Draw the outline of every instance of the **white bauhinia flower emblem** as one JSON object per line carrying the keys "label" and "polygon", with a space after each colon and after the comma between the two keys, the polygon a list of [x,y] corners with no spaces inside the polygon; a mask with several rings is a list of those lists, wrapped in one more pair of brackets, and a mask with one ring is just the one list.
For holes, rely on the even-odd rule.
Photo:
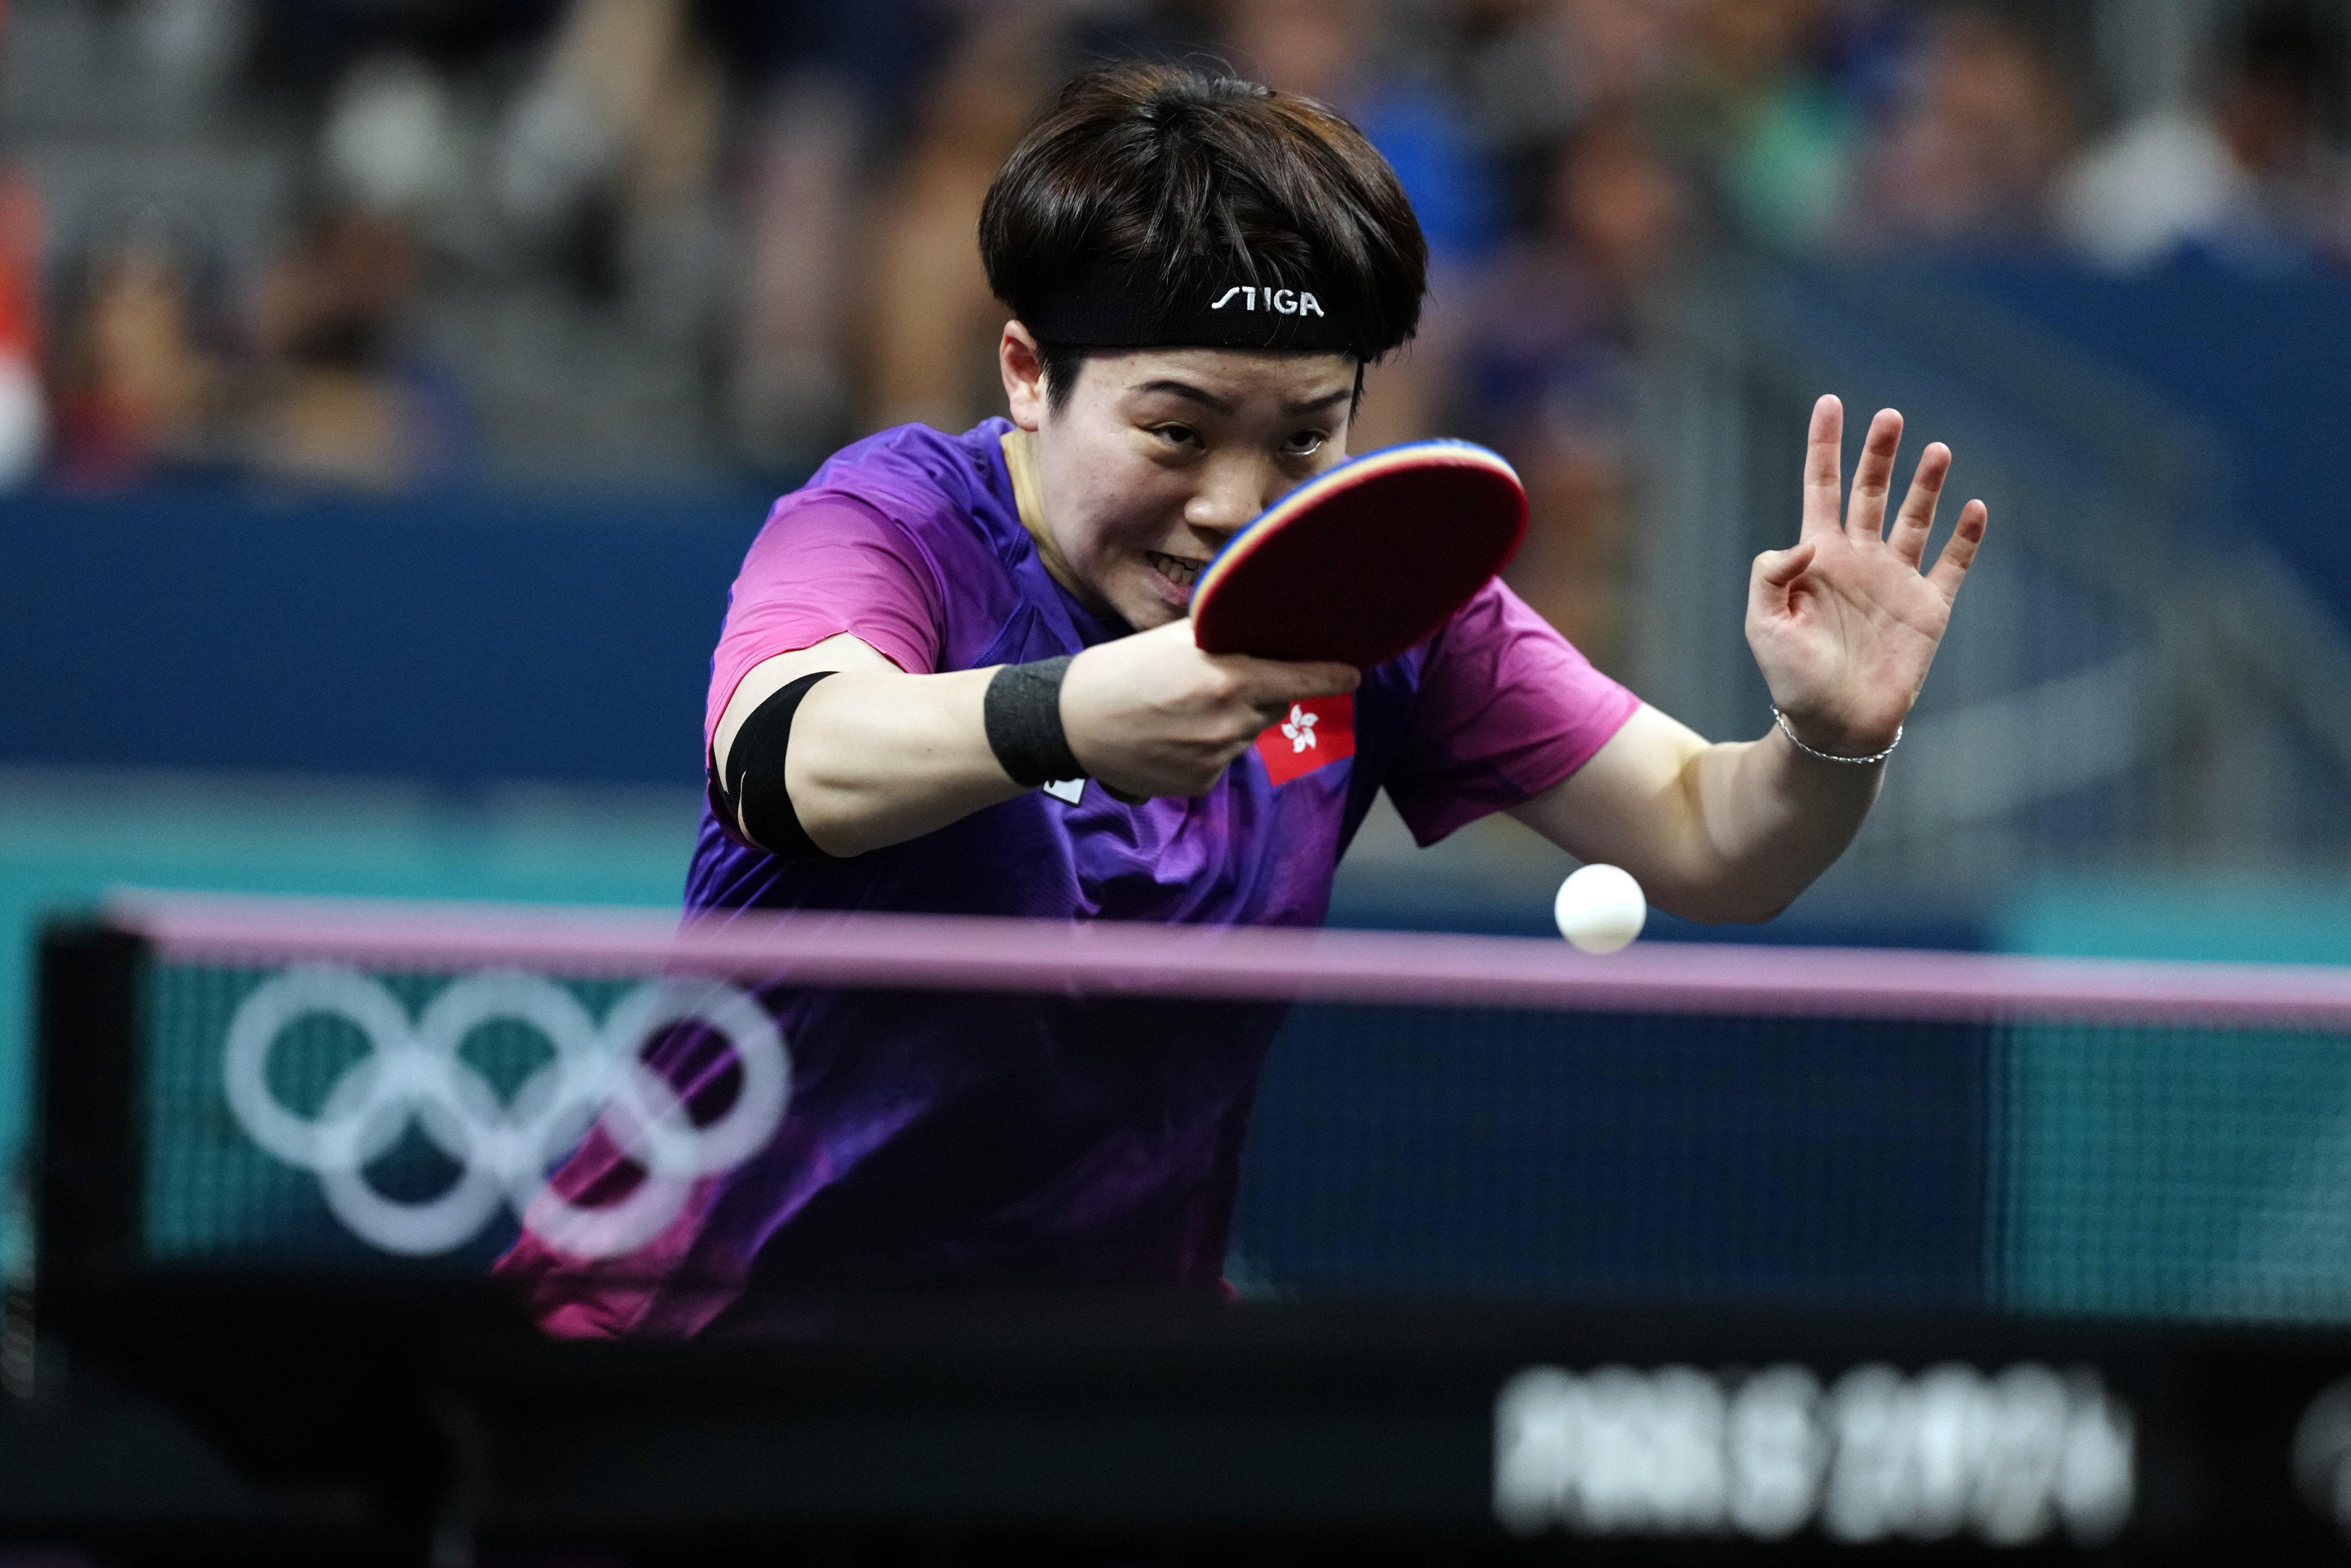
{"label": "white bauhinia flower emblem", "polygon": [[1291,741],[1294,755],[1316,746],[1316,738],[1312,729],[1318,721],[1318,715],[1302,709],[1300,705],[1293,704],[1287,721],[1281,726],[1282,734]]}

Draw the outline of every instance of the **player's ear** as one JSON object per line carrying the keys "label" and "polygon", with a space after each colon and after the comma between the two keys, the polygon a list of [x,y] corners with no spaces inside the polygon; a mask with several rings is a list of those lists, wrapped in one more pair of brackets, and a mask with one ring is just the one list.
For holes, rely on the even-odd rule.
{"label": "player's ear", "polygon": [[1006,323],[999,343],[999,368],[1008,398],[1009,418],[1018,428],[1033,433],[1039,429],[1049,406],[1045,365],[1036,339],[1022,323],[1016,319]]}

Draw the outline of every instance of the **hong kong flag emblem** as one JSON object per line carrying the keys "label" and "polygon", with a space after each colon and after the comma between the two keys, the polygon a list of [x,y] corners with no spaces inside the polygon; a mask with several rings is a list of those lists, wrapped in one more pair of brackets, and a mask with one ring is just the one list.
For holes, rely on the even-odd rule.
{"label": "hong kong flag emblem", "polygon": [[1278,786],[1323,765],[1352,757],[1354,749],[1352,694],[1294,703],[1284,719],[1261,732],[1255,744],[1272,783]]}

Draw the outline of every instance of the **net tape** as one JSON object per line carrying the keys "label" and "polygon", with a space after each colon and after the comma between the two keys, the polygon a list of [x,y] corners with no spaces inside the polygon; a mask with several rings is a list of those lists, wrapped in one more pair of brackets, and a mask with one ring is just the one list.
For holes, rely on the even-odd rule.
{"label": "net tape", "polygon": [[740,913],[682,926],[661,912],[123,893],[108,903],[110,922],[145,936],[164,960],[194,964],[339,962],[375,968],[510,968],[574,975],[704,974],[745,980],[957,990],[1568,1009],[1634,1012],[1868,1018],[1923,1021],[2026,1021],[2351,1030],[2351,969],[2304,966],[2071,959],[1988,954],[1652,943],[1601,957],[1541,939],[1252,927],[1215,928],[834,912]]}

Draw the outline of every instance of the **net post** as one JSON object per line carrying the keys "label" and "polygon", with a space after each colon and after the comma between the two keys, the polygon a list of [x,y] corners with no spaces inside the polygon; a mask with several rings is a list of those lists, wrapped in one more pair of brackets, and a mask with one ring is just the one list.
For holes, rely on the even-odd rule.
{"label": "net post", "polygon": [[12,1377],[29,1392],[37,1383],[32,1327],[38,1321],[54,1329],[69,1321],[73,1302],[85,1289],[118,1281],[133,1270],[139,1255],[144,1170],[140,1106],[142,1077],[138,1051],[139,986],[146,943],[133,934],[95,921],[56,922],[43,930],[38,951],[34,1104],[28,1163],[31,1218],[21,1267],[12,1261],[9,1347],[23,1357]]}
{"label": "net post", "polygon": [[0,1263],[0,1397],[30,1403],[38,1392],[34,1286],[37,1276],[37,1239],[32,1188],[33,1161],[29,1149],[20,1150],[10,1169],[5,1194],[0,1194],[0,1248],[5,1248],[5,1261]]}

